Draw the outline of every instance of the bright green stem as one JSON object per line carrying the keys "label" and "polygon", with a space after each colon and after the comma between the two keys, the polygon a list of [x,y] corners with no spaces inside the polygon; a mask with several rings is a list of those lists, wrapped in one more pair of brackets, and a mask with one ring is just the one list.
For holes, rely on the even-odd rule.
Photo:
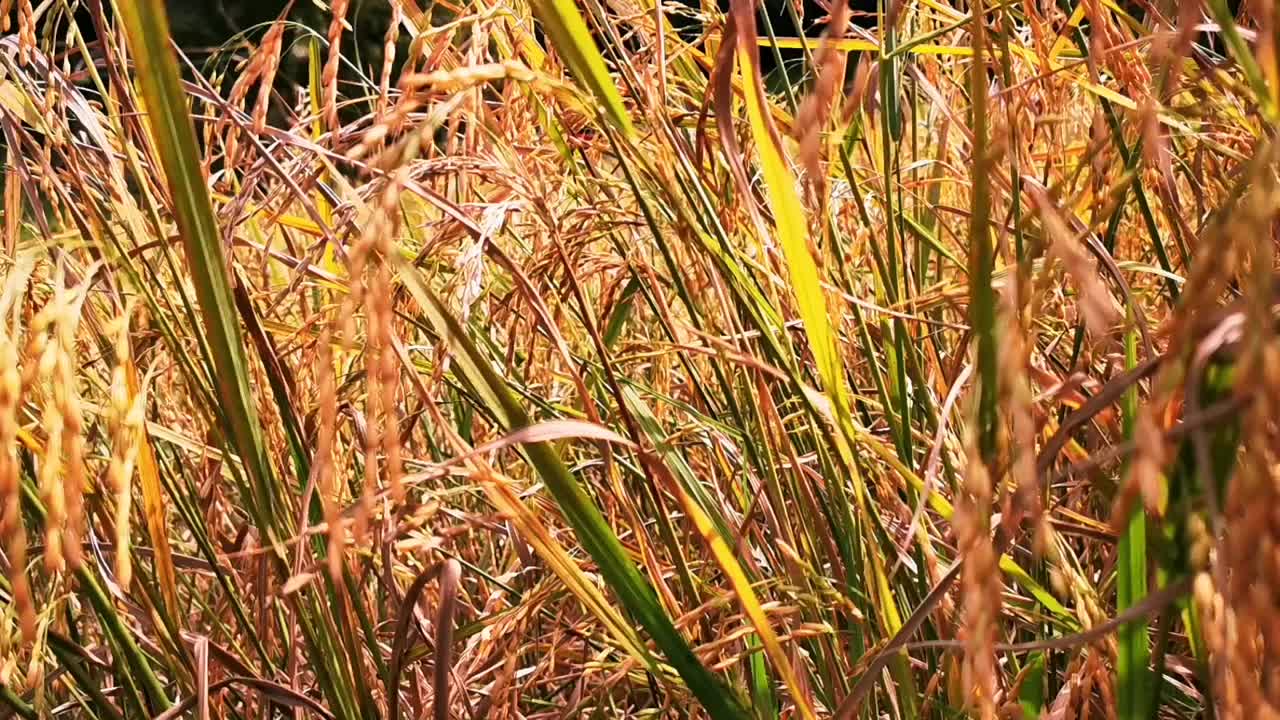
{"label": "bright green stem", "polygon": [[[1149,630],[1147,621],[1143,619],[1126,624],[1119,631],[1117,666],[1117,694],[1120,720],[1143,720],[1149,716],[1147,709],[1151,696],[1149,689]],[[1122,611],[1141,601],[1147,594],[1147,545],[1145,511],[1140,504],[1133,513],[1118,546],[1119,559],[1117,565],[1117,610]],[[1123,421],[1126,438],[1132,438],[1135,426],[1138,401],[1136,384],[1126,392],[1123,402]],[[1126,367],[1130,369],[1136,365],[1137,332],[1131,328],[1126,335]]]}

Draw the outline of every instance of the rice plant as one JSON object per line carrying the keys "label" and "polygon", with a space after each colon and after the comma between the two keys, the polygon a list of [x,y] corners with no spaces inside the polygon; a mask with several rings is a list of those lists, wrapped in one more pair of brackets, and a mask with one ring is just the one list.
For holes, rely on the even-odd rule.
{"label": "rice plant", "polygon": [[1280,211],[1280,28],[1272,1],[890,0],[873,7],[798,3],[527,0],[300,4],[204,53],[177,46],[162,0],[0,0],[0,570],[0,718],[690,718],[731,719],[1280,717],[1280,356],[1275,222]]}

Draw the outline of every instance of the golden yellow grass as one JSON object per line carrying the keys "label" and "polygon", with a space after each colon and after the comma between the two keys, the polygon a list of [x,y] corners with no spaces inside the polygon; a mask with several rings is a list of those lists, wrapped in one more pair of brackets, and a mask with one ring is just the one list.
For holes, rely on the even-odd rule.
{"label": "golden yellow grass", "polygon": [[[819,39],[778,38],[749,1],[699,9],[697,41],[670,23],[677,8],[646,2],[475,0],[462,4],[391,0],[376,58],[351,46],[360,5],[334,1],[319,32],[279,19],[190,66],[147,37],[163,2],[123,2],[125,28],[90,2],[101,43],[68,24],[62,5],[17,2],[17,34],[0,39],[0,123],[6,163],[0,270],[0,717],[423,717],[824,718],[883,717],[1266,717],[1280,712],[1280,531],[1276,414],[1280,401],[1275,272],[1277,63],[1273,4],[1175,3],[1167,16],[1110,2],[969,4],[903,0],[859,28],[838,8]],[[792,72],[768,71],[779,47]]]}

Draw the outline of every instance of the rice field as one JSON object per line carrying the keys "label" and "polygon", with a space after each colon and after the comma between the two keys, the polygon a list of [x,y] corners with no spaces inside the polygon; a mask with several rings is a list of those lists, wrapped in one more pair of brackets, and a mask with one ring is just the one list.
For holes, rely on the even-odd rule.
{"label": "rice field", "polygon": [[175,48],[162,0],[0,0],[0,718],[466,719],[1280,718],[1280,366],[1276,232],[1280,198],[1280,26],[1274,1],[888,0],[874,7],[620,0],[386,0],[380,50],[356,45],[361,3],[315,2],[320,26],[299,21],[295,7],[207,52]]}

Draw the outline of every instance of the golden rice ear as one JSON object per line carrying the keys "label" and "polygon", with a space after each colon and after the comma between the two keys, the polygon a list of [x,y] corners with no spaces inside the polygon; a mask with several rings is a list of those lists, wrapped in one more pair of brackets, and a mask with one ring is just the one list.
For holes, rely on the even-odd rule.
{"label": "golden rice ear", "polygon": [[396,53],[403,13],[401,6],[401,0],[390,0],[390,14],[387,30],[384,36],[383,51],[383,64],[381,70],[379,84],[379,96],[373,124],[377,126],[388,111],[388,107],[396,58]]}
{"label": "golden rice ear", "polygon": [[84,529],[83,494],[86,475],[84,464],[84,421],[78,393],[76,332],[85,297],[85,286],[66,287],[63,264],[59,263],[54,272],[53,295],[37,314],[31,325],[27,356],[33,369],[24,373],[24,385],[38,400],[42,445],[37,466],[37,484],[46,514],[44,529],[44,558],[46,568],[52,573],[80,569]]}
{"label": "golden rice ear", "polygon": [[[258,94],[253,114],[253,128],[255,134],[261,135],[266,127],[269,105],[277,71],[279,67],[283,44],[283,37],[287,24],[281,20],[277,20],[269,28],[258,51],[262,63]],[[283,11],[282,16],[286,16],[292,3]]]}
{"label": "golden rice ear", "polygon": [[26,65],[31,57],[31,53],[36,47],[34,10],[30,0],[18,0],[19,26],[19,59],[22,64]]}
{"label": "golden rice ear", "polygon": [[1071,230],[1048,194],[1043,189],[1033,185],[1030,189],[1032,197],[1045,227],[1050,255],[1059,261],[1076,286],[1078,296],[1077,301],[1079,312],[1090,332],[1100,338],[1110,337],[1120,323],[1120,313],[1114,300],[1100,277],[1096,263],[1082,247],[1080,236]]}
{"label": "golden rice ear", "polygon": [[806,98],[797,112],[797,119],[793,129],[798,135],[800,161],[806,171],[807,179],[823,192],[826,184],[820,163],[821,155],[821,142],[834,107],[837,94],[845,74],[848,54],[840,49],[836,41],[845,37],[850,15],[849,4],[843,0],[835,3],[824,40],[815,59],[819,74],[813,90]]}
{"label": "golden rice ear", "polygon": [[998,635],[1002,600],[1003,583],[991,532],[991,516],[993,509],[992,479],[977,447],[976,439],[968,443],[967,461],[963,483],[963,493],[957,503],[953,523],[959,550],[966,558],[961,577],[963,620],[962,633],[965,643],[965,654],[962,667],[963,685],[968,699],[984,720],[992,720],[996,714],[996,701],[999,688],[999,674],[995,646]]}
{"label": "golden rice ear", "polygon": [[[40,418],[40,424],[45,440],[39,463],[37,480],[46,512],[44,558],[46,568],[52,573],[58,573],[65,569],[65,559],[62,545],[67,518],[65,487],[62,481],[62,443],[65,427],[60,409],[52,397],[53,372],[60,349],[55,341],[49,343],[41,360],[40,384],[47,392]],[[52,358],[52,362],[44,363],[44,357]]]}
{"label": "golden rice ear", "polygon": [[323,110],[326,128],[334,135],[335,142],[339,126],[337,101],[338,75],[342,57],[341,48],[343,31],[346,24],[345,18],[350,0],[333,0],[330,5],[332,15],[328,31],[328,53],[322,75],[323,97]]}
{"label": "golden rice ear", "polygon": [[66,519],[63,530],[63,550],[68,567],[74,571],[80,569],[83,559],[82,542],[85,534],[84,487],[87,480],[85,465],[85,431],[82,408],[78,389],[76,339],[80,302],[67,302],[58,321],[57,328],[59,351],[54,390],[54,402],[58,404],[63,424],[62,446],[60,450],[63,461],[63,495],[66,502]]}
{"label": "golden rice ear", "polygon": [[33,642],[36,632],[36,614],[27,572],[27,539],[22,517],[22,502],[18,461],[18,424],[17,413],[21,397],[21,373],[18,366],[19,358],[16,344],[4,328],[0,326],[0,542],[3,546],[8,562],[8,577],[15,611],[24,641]]}
{"label": "golden rice ear", "polygon": [[129,318],[127,313],[116,320],[116,342],[117,364],[113,370],[110,391],[111,404],[108,410],[108,425],[111,442],[111,452],[106,473],[107,484],[114,506],[113,520],[114,534],[115,581],[127,594],[132,581],[131,521],[132,515],[132,480],[137,451],[137,434],[141,431],[143,407],[141,393],[135,394],[131,391],[126,365],[130,361]]}
{"label": "golden rice ear", "polygon": [[1001,463],[1007,467],[1012,486],[1002,500],[997,496],[993,501],[1002,508],[1002,527],[1010,537],[1024,525],[1032,529],[1041,525],[1043,506],[1039,479],[1036,470],[1036,437],[1035,404],[1031,389],[1030,368],[1030,352],[1027,327],[1037,300],[1031,296],[1036,290],[1029,271],[1019,272],[997,297],[996,329],[1003,347],[997,358],[998,401],[1002,419],[1000,427]]}

